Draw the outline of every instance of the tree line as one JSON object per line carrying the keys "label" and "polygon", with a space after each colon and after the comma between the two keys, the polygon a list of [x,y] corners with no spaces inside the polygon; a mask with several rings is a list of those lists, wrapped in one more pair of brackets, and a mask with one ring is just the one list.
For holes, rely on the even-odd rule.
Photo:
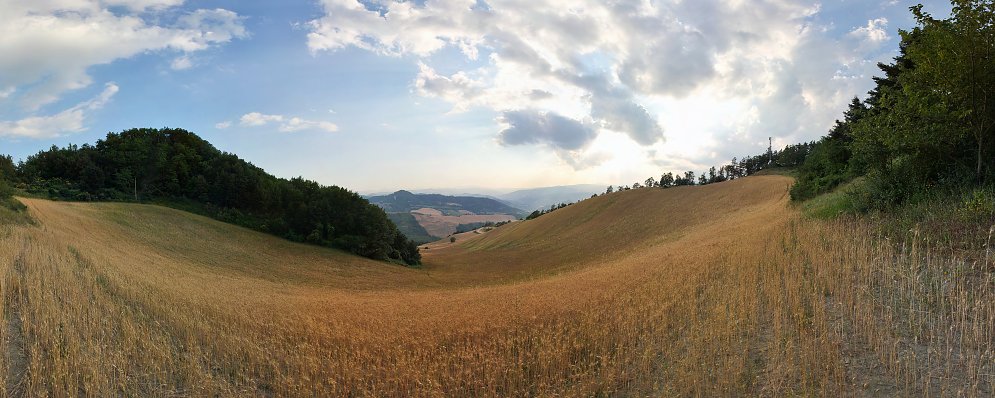
{"label": "tree line", "polygon": [[815,146],[815,142],[789,145],[780,150],[770,150],[762,154],[744,157],[740,160],[734,157],[729,163],[717,167],[713,166],[706,171],[699,174],[689,170],[682,173],[665,172],[658,178],[650,177],[643,181],[637,181],[630,185],[608,186],[604,194],[633,189],[646,188],[666,188],[682,186],[704,185],[732,180],[752,175],[769,168],[796,168],[803,164]]}
{"label": "tree line", "polygon": [[9,157],[0,160],[0,173],[32,193],[59,199],[91,201],[99,200],[156,202],[197,212],[221,220],[297,241],[338,248],[373,259],[398,261],[411,265],[420,263],[420,255],[414,242],[406,238],[388,218],[385,212],[353,192],[337,186],[326,186],[300,177],[289,179],[278,178],[230,153],[222,152],[193,133],[182,129],[158,129],[140,128],[109,134],[94,145],[70,145],[64,148],[54,146],[29,157],[15,166]]}
{"label": "tree line", "polygon": [[534,211],[525,217],[525,220],[531,220],[537,218],[541,216],[566,207],[570,205],[574,204],[574,202],[570,203],[565,203],[561,202],[561,203],[552,205],[547,209],[539,209]]}
{"label": "tree line", "polygon": [[995,165],[995,130],[995,6],[991,0],[953,0],[951,17],[938,20],[922,10],[922,4],[910,8],[918,24],[914,29],[900,32],[899,54],[890,62],[877,65],[883,74],[873,78],[875,86],[863,101],[854,97],[841,119],[816,144],[810,156],[799,169],[797,181],[791,191],[792,199],[803,200],[828,191],[843,183],[864,176],[864,183],[854,192],[857,204],[863,209],[883,209],[924,198],[938,191],[953,191],[992,183],[992,172]]}

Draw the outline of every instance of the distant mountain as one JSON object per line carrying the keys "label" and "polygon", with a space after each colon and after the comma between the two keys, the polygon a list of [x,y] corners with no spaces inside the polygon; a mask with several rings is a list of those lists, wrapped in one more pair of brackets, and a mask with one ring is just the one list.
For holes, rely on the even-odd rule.
{"label": "distant mountain", "polygon": [[448,189],[442,188],[409,190],[412,192],[418,194],[437,194],[453,196],[489,197],[494,198],[511,191],[515,188],[500,189],[486,188],[482,187],[476,188],[452,188]]}
{"label": "distant mountain", "polygon": [[[501,195],[515,190],[515,188],[498,188],[476,187],[464,187],[462,188],[436,188],[414,189],[403,189],[409,192],[417,194],[436,194],[453,196],[488,197],[495,198]],[[362,196],[366,197],[379,196],[386,196],[396,191],[394,189],[389,191],[373,191],[361,192]]]}
{"label": "distant mountain", "polygon": [[520,190],[498,196],[502,200],[518,208],[524,209],[529,212],[539,209],[546,209],[553,205],[561,203],[569,203],[588,198],[593,194],[604,192],[606,185],[582,184],[578,185],[559,186],[527,189]]}
{"label": "distant mountain", "polygon": [[453,196],[437,194],[417,194],[407,191],[401,190],[388,195],[366,197],[370,202],[382,208],[389,213],[405,213],[424,208],[431,208],[439,211],[444,215],[456,216],[469,213],[480,215],[501,214],[507,214],[522,218],[527,212],[492,198],[471,196]]}
{"label": "distant mountain", "polygon": [[499,222],[512,220],[524,217],[529,213],[493,198],[474,196],[453,196],[437,194],[418,194],[402,190],[387,195],[367,196],[368,201],[384,210],[402,233],[410,239],[418,243],[429,242],[449,235],[458,230],[461,226],[483,224],[487,222]]}

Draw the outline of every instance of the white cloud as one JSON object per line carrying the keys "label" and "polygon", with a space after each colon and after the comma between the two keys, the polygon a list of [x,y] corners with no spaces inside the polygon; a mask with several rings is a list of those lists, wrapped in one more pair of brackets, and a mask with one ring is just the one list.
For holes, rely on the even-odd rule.
{"label": "white cloud", "polygon": [[248,37],[248,32],[242,24],[242,18],[235,12],[223,9],[198,9],[179,18],[179,27],[183,28],[180,42],[173,44],[187,51],[195,51],[204,49],[213,44],[230,42],[232,39]]}
{"label": "white cloud", "polygon": [[[785,135],[796,135],[804,129],[820,129],[831,121],[821,108],[836,108],[839,98],[856,94],[849,87],[829,86],[836,71],[845,63],[857,63],[863,55],[842,49],[841,40],[823,40],[824,32],[813,26],[810,18],[821,10],[817,1],[765,0],[746,2],[735,0],[603,2],[599,0],[577,0],[568,7],[551,0],[510,0],[492,4],[473,0],[439,0],[427,2],[379,2],[372,8],[353,0],[321,0],[326,15],[309,23],[308,46],[312,52],[333,51],[350,46],[389,56],[413,56],[421,60],[412,85],[418,95],[446,100],[457,111],[480,106],[500,113],[498,142],[505,142],[509,131],[525,135],[525,128],[532,128],[532,137],[547,137],[534,143],[559,148],[548,137],[561,137],[532,122],[508,131],[508,115],[554,115],[571,120],[589,120],[591,131],[562,124],[564,134],[573,134],[586,143],[602,132],[617,131],[643,147],[662,153],[666,125],[683,123],[659,118],[671,113],[657,105],[710,92],[719,101],[731,101],[763,108],[753,123],[741,123],[742,117],[721,115],[725,123],[709,131],[689,132],[698,136],[725,134],[752,143],[776,124]],[[484,66],[442,74],[430,65],[430,55],[445,49],[459,50],[470,61],[485,53],[488,61]],[[882,29],[887,20],[871,20],[869,28]],[[722,139],[701,139],[721,149]],[[828,74],[819,66],[811,67],[806,63],[830,65]],[[798,58],[800,54],[817,55],[811,59]],[[585,146],[573,151],[597,151]],[[824,50],[820,54],[801,46]],[[787,116],[773,110],[791,111]],[[877,30],[870,36],[880,40]],[[696,151],[710,154],[722,151]]]}
{"label": "white cloud", "polygon": [[172,60],[170,65],[171,69],[176,70],[183,70],[191,68],[193,65],[191,58],[187,55],[182,55],[184,56],[177,57]]}
{"label": "white cloud", "polygon": [[888,24],[888,19],[884,18],[876,18],[878,19],[868,20],[868,21],[866,26],[857,28],[850,32],[849,35],[875,44],[883,42],[891,38],[886,31]]}
{"label": "white cloud", "polygon": [[305,130],[319,130],[329,132],[334,132],[338,131],[338,126],[331,122],[306,120],[296,117],[292,117],[285,123],[281,124],[278,130],[282,132],[293,132]]}
{"label": "white cloud", "polygon": [[[91,66],[105,64],[144,53],[157,51],[178,52],[182,55],[171,64],[175,68],[189,67],[188,53],[203,50],[248,35],[238,15],[228,10],[196,10],[180,16],[175,24],[163,24],[159,15],[180,4],[181,0],[108,1],[88,0],[56,1],[7,0],[0,5],[0,58],[0,87],[15,87],[19,91],[15,97],[25,109],[33,110],[57,100],[67,91],[80,89],[93,83],[88,71]],[[110,6],[124,6],[126,11],[119,9],[110,11]]]}
{"label": "white cloud", "polygon": [[57,137],[66,134],[80,132],[86,130],[84,124],[88,112],[98,110],[105,106],[118,91],[118,86],[113,83],[108,83],[100,94],[91,99],[52,115],[42,116],[31,116],[15,121],[0,121],[0,136],[33,138],[37,139]]}
{"label": "white cloud", "polygon": [[283,115],[273,114],[264,114],[257,112],[252,112],[243,115],[240,119],[240,125],[248,127],[257,127],[266,125],[272,123],[278,124],[278,131],[283,132],[312,131],[317,131],[334,132],[338,131],[338,126],[333,123],[325,121],[317,121],[304,119],[297,117],[287,117]]}
{"label": "white cloud", "polygon": [[279,122],[283,120],[283,115],[270,115],[264,114],[257,112],[252,112],[243,115],[240,119],[240,124],[244,126],[261,126],[271,122]]}
{"label": "white cloud", "polygon": [[103,4],[111,6],[122,6],[134,11],[142,11],[152,9],[154,10],[167,8],[181,5],[185,0],[103,0]]}
{"label": "white cloud", "polygon": [[441,76],[433,69],[423,63],[419,62],[419,72],[415,79],[414,85],[418,93],[423,96],[440,98],[454,104],[454,110],[459,111],[465,110],[476,102],[484,93],[484,83],[473,79],[464,72],[458,72],[451,76]]}
{"label": "white cloud", "polygon": [[232,123],[231,121],[221,121],[223,122],[216,123],[214,127],[217,129],[221,129],[222,130],[231,127]]}

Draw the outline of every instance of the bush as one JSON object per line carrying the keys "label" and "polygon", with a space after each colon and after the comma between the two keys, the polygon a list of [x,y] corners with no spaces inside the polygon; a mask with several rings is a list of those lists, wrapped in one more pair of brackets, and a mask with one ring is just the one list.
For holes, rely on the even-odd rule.
{"label": "bush", "polygon": [[8,197],[12,196],[13,192],[13,190],[9,185],[7,182],[2,179],[0,179],[0,199],[8,198]]}
{"label": "bush", "polygon": [[27,207],[22,203],[12,197],[14,190],[6,181],[0,179],[0,224],[26,224],[32,222],[26,211]]}

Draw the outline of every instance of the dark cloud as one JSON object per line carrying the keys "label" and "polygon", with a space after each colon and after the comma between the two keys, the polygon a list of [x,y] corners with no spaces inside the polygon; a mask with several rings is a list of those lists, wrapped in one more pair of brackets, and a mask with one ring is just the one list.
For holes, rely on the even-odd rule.
{"label": "dark cloud", "polygon": [[608,76],[603,74],[575,76],[561,74],[560,78],[588,91],[591,110],[591,117],[600,122],[601,126],[607,129],[627,134],[634,141],[642,145],[651,145],[660,141],[664,138],[663,129],[655,118],[641,105],[637,103],[631,91],[611,83]]}
{"label": "dark cloud", "polygon": [[669,94],[678,97],[683,97],[702,84],[708,82],[715,75],[714,58],[709,44],[702,35],[696,32],[676,32],[664,40],[659,40],[651,45],[636,49],[638,56],[633,56],[623,62],[619,71],[619,79],[627,85],[645,93]]}
{"label": "dark cloud", "polygon": [[649,114],[645,108],[625,96],[596,95],[591,97],[591,116],[596,119],[601,120],[604,128],[625,133],[634,141],[642,145],[651,145],[663,140],[663,130],[655,118]]}
{"label": "dark cloud", "polygon": [[529,99],[536,101],[548,99],[553,97],[553,94],[549,92],[544,90],[534,89],[528,95]]}
{"label": "dark cloud", "polygon": [[498,142],[505,146],[531,144],[545,144],[557,150],[575,151],[583,148],[596,137],[596,131],[592,126],[551,112],[541,112],[533,110],[504,111],[499,118],[499,122],[507,126],[498,134]]}

